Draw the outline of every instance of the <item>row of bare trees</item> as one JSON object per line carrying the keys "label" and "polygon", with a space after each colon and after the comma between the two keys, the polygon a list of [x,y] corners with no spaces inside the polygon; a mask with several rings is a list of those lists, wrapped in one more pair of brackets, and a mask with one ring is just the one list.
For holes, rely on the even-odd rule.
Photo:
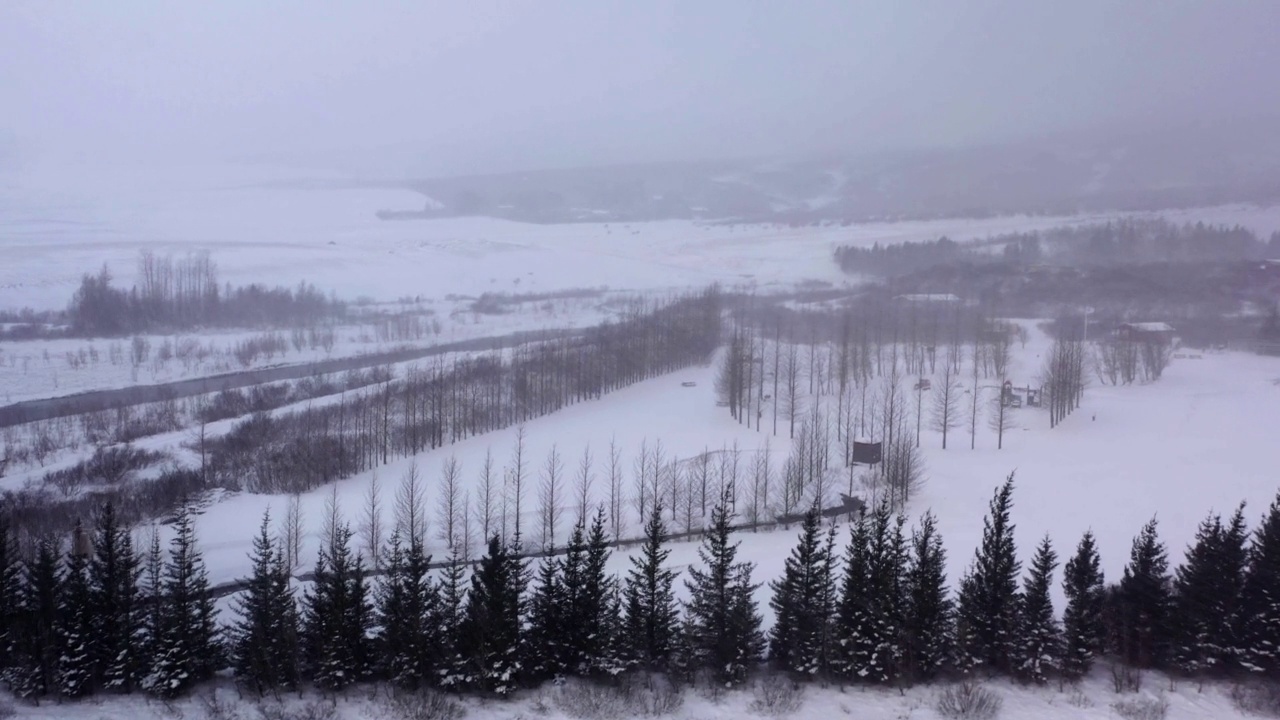
{"label": "row of bare trees", "polygon": [[1111,385],[1130,384],[1136,382],[1154,382],[1162,376],[1172,357],[1172,345],[1159,339],[1138,340],[1118,338],[1095,343],[1093,347],[1093,365],[1100,382]]}

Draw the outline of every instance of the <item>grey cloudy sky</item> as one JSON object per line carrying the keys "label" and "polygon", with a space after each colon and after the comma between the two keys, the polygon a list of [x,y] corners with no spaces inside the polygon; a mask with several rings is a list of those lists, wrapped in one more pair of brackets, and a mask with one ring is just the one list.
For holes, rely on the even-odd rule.
{"label": "grey cloudy sky", "polygon": [[7,0],[0,7],[0,151],[27,157],[45,154],[163,158],[310,157],[321,163],[375,159],[389,172],[460,173],[604,163],[869,150],[992,141],[1062,131],[1279,115],[1280,3],[1264,0],[1216,2],[924,0],[757,2],[749,0],[641,0],[406,2],[187,2]]}

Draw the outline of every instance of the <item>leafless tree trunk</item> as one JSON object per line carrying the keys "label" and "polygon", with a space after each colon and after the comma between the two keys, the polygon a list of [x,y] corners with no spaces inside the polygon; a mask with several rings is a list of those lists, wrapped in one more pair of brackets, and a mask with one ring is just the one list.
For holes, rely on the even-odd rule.
{"label": "leafless tree trunk", "polygon": [[942,449],[946,450],[949,430],[958,425],[958,396],[957,391],[958,385],[956,381],[957,369],[948,355],[943,367],[941,382],[938,387],[933,388],[934,396],[934,403],[932,420],[934,429],[942,432]]}
{"label": "leafless tree trunk", "polygon": [[491,450],[487,448],[481,471],[479,487],[477,489],[476,519],[480,527],[481,536],[486,541],[491,538],[494,527],[494,483],[493,460]]}
{"label": "leafless tree trunk", "polygon": [[303,513],[299,494],[293,494],[290,498],[286,513],[283,520],[280,543],[285,556],[286,563],[290,569],[296,569],[300,564],[300,555],[303,530]]}
{"label": "leafless tree trunk", "polygon": [[785,383],[784,390],[785,394],[784,407],[789,423],[789,434],[791,438],[795,437],[796,417],[803,412],[803,399],[800,393],[800,366],[798,346],[793,343],[789,343],[784,369],[785,377]]}
{"label": "leafless tree trunk", "polygon": [[622,484],[623,480],[621,462],[621,450],[617,446],[615,440],[611,438],[609,449],[608,464],[609,490],[609,511],[611,519],[611,529],[615,539],[620,539],[625,531],[625,520],[623,510],[623,497]]}
{"label": "leafless tree trunk", "polygon": [[578,513],[577,522],[586,525],[591,502],[591,496],[592,486],[594,482],[593,461],[589,445],[584,448],[582,456],[579,461],[576,479],[576,484]]}
{"label": "leafless tree trunk", "polygon": [[380,551],[382,543],[382,531],[380,486],[376,471],[372,475],[364,497],[363,520],[362,530],[368,559],[372,568],[376,569],[380,567]]}
{"label": "leafless tree trunk", "polygon": [[554,546],[560,513],[561,489],[563,466],[557,447],[553,444],[543,465],[539,498],[541,506],[541,540],[543,548],[550,548]]}
{"label": "leafless tree trunk", "polygon": [[972,382],[970,404],[970,416],[969,431],[971,442],[971,450],[976,449],[976,435],[979,412],[978,411],[981,392],[979,381],[979,363],[978,350],[981,344],[975,341],[974,348]]}
{"label": "leafless tree trunk", "polygon": [[400,536],[409,542],[415,541],[425,544],[427,528],[427,522],[425,506],[425,489],[421,481],[416,462],[411,464],[401,479],[400,485],[395,497],[395,527]]}
{"label": "leafless tree trunk", "polygon": [[461,466],[456,457],[452,455],[443,462],[438,509],[437,513],[440,524],[439,537],[445,544],[446,548],[451,551],[458,549],[461,542],[460,534],[462,519],[461,514]]}
{"label": "leafless tree trunk", "polygon": [[516,542],[520,542],[522,535],[522,507],[524,483],[526,472],[525,450],[526,440],[526,429],[522,424],[517,431],[516,443],[512,457],[511,466],[506,474],[507,486],[506,496],[510,497],[514,512],[511,522]]}

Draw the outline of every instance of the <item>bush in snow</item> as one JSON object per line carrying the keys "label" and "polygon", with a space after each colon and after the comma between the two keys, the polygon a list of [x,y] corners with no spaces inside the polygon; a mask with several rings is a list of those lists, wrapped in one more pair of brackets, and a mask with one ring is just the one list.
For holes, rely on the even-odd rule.
{"label": "bush in snow", "polygon": [[992,691],[971,680],[947,686],[940,694],[937,701],[936,708],[939,714],[952,720],[991,720],[999,715],[1003,700]]}
{"label": "bush in snow", "polygon": [[1168,700],[1163,697],[1155,698],[1144,697],[1140,698],[1130,698],[1113,703],[1112,708],[1115,713],[1126,720],[1164,720],[1168,712],[1169,704]]}
{"label": "bush in snow", "polygon": [[392,720],[459,720],[465,716],[465,708],[450,696],[430,689],[423,688],[410,692],[393,692],[386,704],[386,716]]}
{"label": "bush in snow", "polygon": [[1263,717],[1280,718],[1280,684],[1268,681],[1255,681],[1235,684],[1231,688],[1229,694],[1232,704],[1243,713]]}
{"label": "bush in snow", "polygon": [[757,714],[775,717],[785,717],[794,714],[800,707],[803,701],[803,687],[793,679],[779,674],[771,674],[763,677],[754,687],[754,697],[750,706],[751,710]]}

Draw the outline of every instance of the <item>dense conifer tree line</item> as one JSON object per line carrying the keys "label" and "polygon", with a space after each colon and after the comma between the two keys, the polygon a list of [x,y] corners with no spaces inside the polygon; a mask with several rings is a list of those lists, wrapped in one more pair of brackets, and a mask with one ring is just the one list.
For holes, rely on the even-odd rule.
{"label": "dense conifer tree line", "polygon": [[[68,548],[43,540],[22,555],[5,516],[0,517],[0,677],[13,694],[28,701],[141,691],[165,698],[182,695],[225,668],[252,694],[310,685],[330,693],[367,681],[497,696],[571,675],[605,682],[627,671],[664,672],[676,680],[732,687],[769,668],[802,681],[902,685],[973,673],[1009,676],[1027,683],[1078,680],[1102,660],[1189,677],[1280,677],[1280,496],[1250,533],[1243,504],[1227,518],[1212,513],[1203,521],[1180,566],[1172,568],[1155,518],[1138,531],[1120,582],[1106,586],[1093,533],[1085,533],[1062,565],[1049,537],[1042,538],[1023,573],[1014,538],[1012,475],[992,496],[980,546],[953,595],[946,584],[944,544],[930,513],[912,528],[884,502],[839,527],[825,527],[816,507],[803,515],[795,547],[767,591],[775,622],[766,634],[757,605],[754,565],[739,558],[728,494],[717,501],[695,562],[682,574],[687,599],[678,602],[662,505],[652,506],[642,542],[623,578],[606,571],[611,550],[604,511],[581,513],[565,550],[529,565],[518,538],[493,535],[478,563],[468,566],[454,547],[448,567],[432,571],[412,493],[397,509],[397,521],[381,553],[382,574],[374,579],[336,505],[329,508],[312,582],[300,592],[266,514],[250,552],[251,576],[234,602],[236,619],[220,627],[195,532],[194,515],[186,506],[175,518],[167,549],[156,534],[143,554],[108,504]],[[1067,603],[1059,614],[1052,601],[1054,582],[1060,582]]]}

